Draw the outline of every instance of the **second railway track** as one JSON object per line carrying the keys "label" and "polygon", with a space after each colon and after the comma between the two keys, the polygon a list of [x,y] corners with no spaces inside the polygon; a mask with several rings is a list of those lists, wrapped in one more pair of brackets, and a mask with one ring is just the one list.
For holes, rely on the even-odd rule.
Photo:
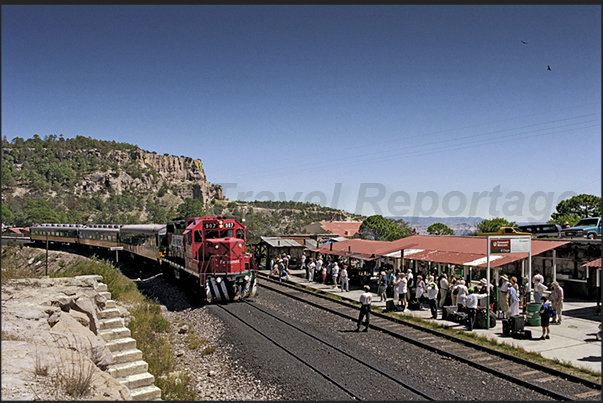
{"label": "second railway track", "polygon": [[[555,400],[601,400],[601,385],[560,371],[482,346],[430,329],[373,312],[371,319],[371,328],[438,354],[442,356],[471,366],[477,369],[531,390],[536,394]],[[349,302],[333,300],[298,287],[263,278],[260,283],[262,288],[274,291],[353,321],[357,320],[358,306]],[[352,322],[349,326],[356,326]]]}

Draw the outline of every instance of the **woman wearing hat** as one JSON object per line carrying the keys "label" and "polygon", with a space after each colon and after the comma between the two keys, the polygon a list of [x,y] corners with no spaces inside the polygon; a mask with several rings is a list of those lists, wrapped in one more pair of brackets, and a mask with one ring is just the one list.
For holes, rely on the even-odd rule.
{"label": "woman wearing hat", "polygon": [[508,318],[509,304],[509,298],[508,293],[510,284],[507,276],[503,274],[501,277],[502,283],[499,289],[499,293],[498,293],[500,308],[503,313],[505,318]]}

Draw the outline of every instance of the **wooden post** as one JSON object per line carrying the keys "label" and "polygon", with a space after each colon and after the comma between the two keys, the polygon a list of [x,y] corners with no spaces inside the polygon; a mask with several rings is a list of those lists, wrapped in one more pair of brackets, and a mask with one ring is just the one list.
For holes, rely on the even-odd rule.
{"label": "wooden post", "polygon": [[46,231],[46,265],[45,274],[47,277],[48,273],[48,250],[49,246],[48,231]]}

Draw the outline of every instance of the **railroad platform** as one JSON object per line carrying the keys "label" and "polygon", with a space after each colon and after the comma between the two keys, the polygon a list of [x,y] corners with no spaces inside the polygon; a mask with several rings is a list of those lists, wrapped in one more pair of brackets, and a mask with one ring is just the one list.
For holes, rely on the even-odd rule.
{"label": "railroad platform", "polygon": [[[564,301],[563,318],[561,325],[550,325],[551,336],[550,340],[539,340],[543,329],[539,326],[530,326],[526,324],[525,329],[532,331],[532,340],[519,340],[502,334],[502,320],[497,320],[495,326],[489,329],[474,329],[472,333],[503,343],[524,349],[528,351],[540,353],[543,357],[568,362],[575,367],[584,368],[601,373],[601,341],[595,339],[602,317],[595,314],[596,302]],[[329,292],[348,300],[358,301],[363,291],[359,286],[350,286],[350,292],[342,292],[340,288],[335,288],[331,285],[315,282],[309,282],[305,277],[305,270],[290,270],[290,281],[325,292]],[[404,315],[420,317],[427,321],[437,323],[443,326],[463,330],[467,328],[455,322],[438,319],[433,319],[426,303],[422,311],[414,311],[396,312],[397,315]],[[379,297],[374,293],[373,305],[385,309],[386,301],[381,302]],[[269,275],[269,270],[259,270],[263,274]],[[441,317],[440,309],[437,317]]]}

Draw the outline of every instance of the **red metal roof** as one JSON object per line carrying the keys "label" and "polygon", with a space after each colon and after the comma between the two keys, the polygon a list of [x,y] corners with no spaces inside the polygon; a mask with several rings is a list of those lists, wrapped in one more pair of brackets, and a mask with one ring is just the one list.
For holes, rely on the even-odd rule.
{"label": "red metal roof", "polygon": [[[318,252],[343,256],[347,254],[360,253],[369,256],[381,257],[405,249],[404,257],[409,259],[463,265],[469,263],[473,266],[487,267],[487,237],[426,236],[422,235],[416,235],[390,242],[353,239],[321,247],[313,250]],[[527,253],[507,253],[505,254],[491,254],[490,267],[496,267],[529,257]],[[531,247],[533,257],[562,245],[569,243],[569,241],[532,240]]]}
{"label": "red metal roof", "polygon": [[362,222],[358,222],[336,221],[332,222],[328,221],[321,221],[320,224],[324,230],[341,236],[350,237],[357,233]]}
{"label": "red metal roof", "polygon": [[596,267],[601,268],[601,258],[595,260],[585,263],[587,264],[582,265],[582,267]]}

